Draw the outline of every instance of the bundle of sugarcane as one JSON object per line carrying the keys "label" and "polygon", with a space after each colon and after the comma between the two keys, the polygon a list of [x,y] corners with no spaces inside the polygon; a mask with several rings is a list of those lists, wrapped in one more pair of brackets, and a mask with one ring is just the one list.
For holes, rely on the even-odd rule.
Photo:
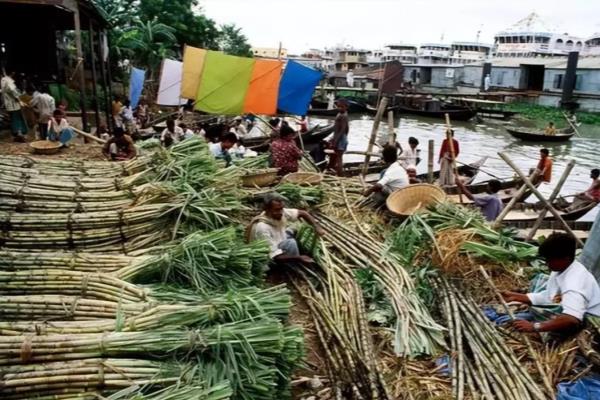
{"label": "bundle of sugarcane", "polygon": [[25,363],[33,363],[104,357],[126,357],[132,355],[152,356],[159,357],[179,353],[192,355],[197,354],[235,362],[246,358],[253,359],[272,365],[282,352],[284,344],[284,328],[278,321],[270,319],[260,319],[250,322],[238,322],[212,326],[204,329],[186,330],[157,330],[133,332],[108,332],[100,334],[85,334],[26,336],[0,336],[0,365],[19,365]]}
{"label": "bundle of sugarcane", "polygon": [[5,272],[0,270],[0,295],[61,294],[79,296],[83,298],[105,300],[126,303],[132,303],[144,301],[148,298],[149,291],[109,275],[101,273],[88,273],[56,269],[42,269],[38,270],[18,271]]}
{"label": "bundle of sugarcane", "polygon": [[[113,331],[139,331],[182,327],[203,328],[216,324],[264,318],[268,317],[283,320],[287,318],[290,305],[290,295],[284,285],[263,289],[249,287],[217,295],[203,296],[196,292],[190,292],[188,298],[182,298],[180,291],[169,293],[160,293],[160,290],[152,290],[153,296],[159,303],[134,315],[113,315],[112,319],[84,320],[80,318],[70,321],[52,320],[30,321],[26,320],[12,321],[0,321],[0,334],[7,336],[33,334],[39,335],[62,334],[99,333]],[[171,302],[175,300],[184,300],[173,304],[160,304],[161,300]],[[113,302],[113,308],[118,310],[119,302]],[[83,316],[84,310],[79,311]]]}
{"label": "bundle of sugarcane", "polygon": [[68,177],[97,177],[101,178],[111,177],[126,176],[139,171],[135,168],[130,167],[134,163],[120,162],[68,160],[64,160],[34,159],[29,157],[15,156],[4,156],[0,162],[3,169],[11,169],[19,171],[25,169],[41,176],[46,175]]}
{"label": "bundle of sugarcane", "polygon": [[0,195],[4,197],[10,197],[18,199],[35,200],[62,201],[71,201],[94,202],[110,201],[131,199],[135,194],[128,190],[112,191],[80,191],[76,188],[50,189],[44,189],[28,187],[26,180],[20,183],[0,182]]}
{"label": "bundle of sugarcane", "polygon": [[335,399],[351,398],[389,399],[390,397],[376,357],[368,325],[365,306],[360,287],[346,269],[341,267],[344,263],[332,254],[321,244],[319,259],[320,273],[311,275],[301,270],[296,271],[307,284],[304,288],[293,281],[297,289],[305,299],[315,323],[315,327],[323,349],[328,373]]}
{"label": "bundle of sugarcane", "polygon": [[244,190],[247,194],[247,201],[252,202],[261,202],[267,194],[276,192],[286,198],[286,207],[303,208],[308,208],[309,206],[319,204],[323,201],[324,193],[323,189],[318,186],[302,186],[291,183],[283,183],[271,188],[244,188]]}
{"label": "bundle of sugarcane", "polygon": [[543,400],[549,398],[529,373],[523,363],[506,343],[492,324],[482,313],[479,307],[471,297],[462,289],[444,279],[435,279],[434,284],[437,292],[441,299],[440,310],[445,317],[448,329],[448,340],[454,355],[450,369],[452,376],[452,380],[454,399],[464,399],[466,390],[470,391],[472,396],[481,396],[486,399],[530,399]]}
{"label": "bundle of sugarcane", "polygon": [[90,213],[113,210],[123,209],[132,205],[133,200],[129,199],[95,202],[63,201],[54,201],[26,200],[14,198],[8,198],[0,195],[0,211],[4,212],[13,213],[17,212],[22,213],[50,213],[55,214],[60,213],[64,214],[75,213]]}
{"label": "bundle of sugarcane", "polygon": [[146,282],[157,275],[162,276],[163,281],[180,282],[203,291],[211,291],[227,288],[241,287],[251,285],[261,281],[264,275],[269,258],[269,248],[267,243],[262,241],[255,241],[245,244],[233,227],[206,232],[197,232],[187,236],[178,243],[168,246],[164,246],[160,254],[132,262],[127,266],[115,272],[116,276],[127,281],[140,282]]}
{"label": "bundle of sugarcane", "polygon": [[128,266],[135,262],[143,262],[148,256],[129,257],[131,256],[76,252],[40,252],[0,250],[0,271],[20,271],[45,269],[63,269],[82,272],[96,272],[111,273]]}
{"label": "bundle of sugarcane", "polygon": [[0,315],[3,320],[22,321],[47,320],[82,320],[105,319],[113,319],[120,315],[125,316],[138,315],[154,305],[149,302],[123,303],[101,300],[82,298],[78,296],[52,295],[17,295],[15,296],[0,296]]}
{"label": "bundle of sugarcane", "polygon": [[397,354],[414,356],[422,354],[434,354],[439,347],[443,347],[443,327],[436,323],[416,292],[413,281],[405,267],[400,264],[400,260],[392,255],[386,255],[387,251],[381,242],[372,237],[366,232],[359,232],[323,214],[319,214],[318,219],[321,226],[326,231],[325,242],[344,261],[347,268],[372,270],[377,281],[389,298],[396,317],[396,332],[394,346]]}
{"label": "bundle of sugarcane", "polygon": [[[229,400],[233,394],[229,381],[220,381],[209,385],[199,382],[194,382],[187,385],[177,384],[155,392],[147,393],[140,393],[137,386],[128,390],[124,390],[111,396],[110,400],[203,400]],[[94,400],[101,398],[97,394],[93,399]]]}
{"label": "bundle of sugarcane", "polygon": [[138,359],[94,358],[79,360],[10,366],[3,367],[2,376],[0,376],[0,396],[4,399],[9,400],[38,398],[38,396],[47,396],[65,394],[69,392],[74,394],[84,391],[102,390],[105,394],[136,385],[141,386],[168,386],[179,381],[184,381],[192,366]]}

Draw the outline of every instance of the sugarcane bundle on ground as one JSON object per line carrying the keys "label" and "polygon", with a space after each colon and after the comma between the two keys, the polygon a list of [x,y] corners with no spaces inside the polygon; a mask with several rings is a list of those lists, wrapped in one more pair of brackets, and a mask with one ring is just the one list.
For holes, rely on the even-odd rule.
{"label": "sugarcane bundle on ground", "polygon": [[58,320],[62,321],[75,320],[113,319],[119,316],[129,316],[138,315],[153,306],[150,302],[122,303],[110,301],[82,298],[78,296],[54,295],[36,295],[0,296],[0,317],[5,321],[25,321]]}
{"label": "sugarcane bundle on ground", "polygon": [[443,327],[437,324],[417,294],[412,278],[399,259],[392,255],[386,255],[387,251],[381,242],[369,236],[365,236],[365,232],[358,232],[339,222],[320,213],[318,219],[321,226],[326,232],[324,239],[327,245],[344,263],[349,270],[372,270],[375,278],[389,299],[395,314],[396,334],[394,344],[395,350],[398,355],[415,356],[425,354],[434,354],[443,344]]}
{"label": "sugarcane bundle on ground", "polygon": [[[362,291],[352,276],[342,267],[343,263],[321,245],[320,251],[315,253],[322,271],[314,272],[298,270],[298,276],[307,284],[305,289],[296,283],[296,287],[307,303],[315,324],[316,330],[325,354],[327,369],[335,399],[359,399],[363,398],[386,399],[390,397],[376,357],[368,325]],[[310,241],[306,234],[302,234],[303,239]]]}
{"label": "sugarcane bundle on ground", "polygon": [[276,192],[286,199],[286,206],[297,208],[307,208],[321,203],[324,198],[324,190],[319,186],[303,186],[291,183],[283,183],[268,189],[261,188],[253,189],[247,188],[243,190],[247,193],[247,198],[249,202],[261,202],[268,193]]}
{"label": "sugarcane bundle on ground", "polygon": [[448,330],[448,339],[453,355],[450,368],[452,376],[453,396],[457,399],[465,398],[465,393],[470,392],[472,396],[480,396],[486,399],[536,399],[541,400],[549,398],[529,373],[523,363],[507,345],[502,337],[493,325],[488,321],[472,298],[462,289],[444,279],[435,279],[435,287],[440,297],[440,311],[445,317]]}
{"label": "sugarcane bundle on ground", "polygon": [[[180,290],[163,292],[158,288],[151,289],[152,303],[136,303],[135,307],[117,302],[101,302],[107,309],[109,304],[115,312],[112,316],[105,316],[101,319],[85,319],[85,310],[81,309],[73,320],[30,320],[29,315],[23,318],[7,316],[0,324],[0,334],[7,336],[33,334],[37,335],[60,334],[98,333],[114,331],[139,331],[169,328],[204,328],[214,324],[265,318],[274,318],[282,321],[287,319],[290,305],[290,297],[287,289],[283,285],[264,289],[249,287],[217,295],[203,296],[196,292],[187,292]],[[119,308],[122,304],[127,312],[121,312]],[[46,300],[50,296],[43,296]],[[67,309],[70,304],[65,304]]]}

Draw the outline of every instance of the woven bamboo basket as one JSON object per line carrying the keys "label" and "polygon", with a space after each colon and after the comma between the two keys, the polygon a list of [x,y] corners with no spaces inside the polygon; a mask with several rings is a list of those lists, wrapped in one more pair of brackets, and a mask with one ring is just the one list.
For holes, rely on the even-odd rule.
{"label": "woven bamboo basket", "polygon": [[59,152],[61,148],[61,142],[56,142],[44,140],[39,140],[41,141],[36,141],[29,143],[29,145],[33,152],[37,154],[47,154],[45,155],[55,154]]}
{"label": "woven bamboo basket", "polygon": [[283,177],[282,182],[285,183],[291,183],[296,184],[302,186],[314,186],[318,185],[322,182],[323,178],[321,174],[309,172],[298,172],[294,173],[291,173]]}
{"label": "woven bamboo basket", "polygon": [[271,168],[250,173],[246,175],[242,176],[242,182],[243,186],[248,187],[261,187],[268,186],[274,183],[277,179],[278,168]]}
{"label": "woven bamboo basket", "polygon": [[414,184],[398,190],[389,195],[386,202],[387,207],[389,211],[396,215],[403,216],[408,216],[426,211],[428,207],[437,203],[445,201],[446,195],[442,188],[429,184]]}

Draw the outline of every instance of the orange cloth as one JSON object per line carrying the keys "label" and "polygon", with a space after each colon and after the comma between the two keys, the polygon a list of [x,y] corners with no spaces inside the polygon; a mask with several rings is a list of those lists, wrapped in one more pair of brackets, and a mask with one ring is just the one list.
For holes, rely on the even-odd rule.
{"label": "orange cloth", "polygon": [[546,157],[546,158],[540,160],[537,167],[538,170],[543,171],[543,175],[541,177],[543,182],[551,182],[552,170],[553,162],[550,157]]}
{"label": "orange cloth", "polygon": [[206,50],[188,46],[186,46],[184,50],[182,79],[181,86],[181,97],[183,98],[195,100],[197,95],[201,77],[207,52]]}
{"label": "orange cloth", "polygon": [[279,85],[283,62],[276,60],[256,60],[253,69],[249,87],[246,96],[243,108],[243,113],[248,113],[272,115],[276,114]]}

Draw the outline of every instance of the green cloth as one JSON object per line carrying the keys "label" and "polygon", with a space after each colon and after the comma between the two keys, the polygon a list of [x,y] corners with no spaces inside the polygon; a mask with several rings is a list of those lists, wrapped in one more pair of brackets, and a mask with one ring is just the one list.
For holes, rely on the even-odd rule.
{"label": "green cloth", "polygon": [[213,51],[209,51],[206,56],[204,67],[196,99],[196,109],[212,114],[229,115],[240,115],[243,111],[244,101],[249,87],[253,69],[254,59],[226,55],[221,52]]}

